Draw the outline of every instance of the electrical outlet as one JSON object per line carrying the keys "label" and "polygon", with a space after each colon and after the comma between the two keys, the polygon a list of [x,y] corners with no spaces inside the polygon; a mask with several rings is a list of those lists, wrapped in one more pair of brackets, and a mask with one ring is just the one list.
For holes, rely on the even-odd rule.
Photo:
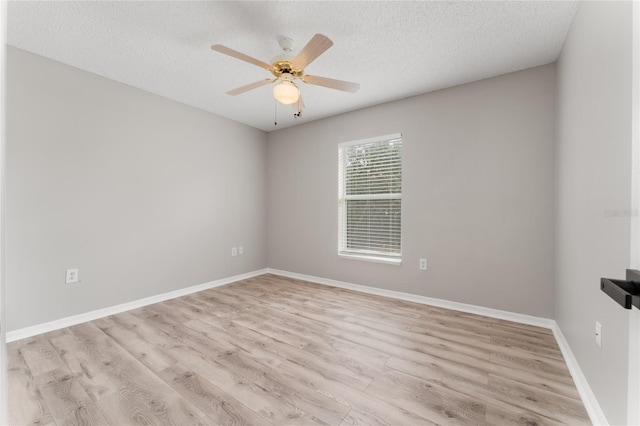
{"label": "electrical outlet", "polygon": [[419,262],[419,269],[422,270],[427,270],[427,259],[420,259]]}
{"label": "electrical outlet", "polygon": [[601,324],[597,321],[596,320],[595,331],[595,341],[598,346],[598,347],[602,347],[602,328]]}
{"label": "electrical outlet", "polygon": [[239,246],[238,249],[238,253],[239,255],[243,255],[244,252],[243,247],[244,246]]}
{"label": "electrical outlet", "polygon": [[231,250],[231,255],[233,256],[237,256],[238,253],[237,248],[238,247],[233,247]]}
{"label": "electrical outlet", "polygon": [[67,269],[66,271],[65,282],[68,284],[73,283],[77,283],[79,282],[78,278],[79,274],[79,270],[77,269]]}

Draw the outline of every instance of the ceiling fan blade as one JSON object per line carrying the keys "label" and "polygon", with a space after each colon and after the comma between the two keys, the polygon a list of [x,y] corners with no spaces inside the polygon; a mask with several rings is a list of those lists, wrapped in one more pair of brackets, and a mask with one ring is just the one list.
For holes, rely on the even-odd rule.
{"label": "ceiling fan blade", "polygon": [[348,92],[355,93],[359,90],[360,86],[358,83],[349,82],[345,81],[315,76],[310,75],[306,75],[301,78],[306,83],[321,86],[334,89]]}
{"label": "ceiling fan blade", "polygon": [[333,45],[333,42],[327,37],[321,34],[315,34],[309,42],[304,47],[292,61],[293,68],[301,70],[303,69]]}
{"label": "ceiling fan blade", "polygon": [[232,95],[234,96],[248,91],[268,84],[273,82],[277,79],[275,77],[267,79],[258,81],[226,92],[227,94]]}
{"label": "ceiling fan blade", "polygon": [[275,67],[272,65],[232,49],[222,45],[217,44],[210,46],[212,50],[222,53],[260,67],[269,71],[275,71]]}

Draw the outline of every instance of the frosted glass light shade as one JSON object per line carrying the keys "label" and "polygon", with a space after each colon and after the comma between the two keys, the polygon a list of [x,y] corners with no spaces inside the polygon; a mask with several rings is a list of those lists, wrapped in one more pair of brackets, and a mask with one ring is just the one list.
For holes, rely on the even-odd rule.
{"label": "frosted glass light shade", "polygon": [[296,85],[289,81],[283,80],[273,88],[273,95],[276,100],[281,103],[286,105],[294,103],[298,101],[300,94],[300,92]]}

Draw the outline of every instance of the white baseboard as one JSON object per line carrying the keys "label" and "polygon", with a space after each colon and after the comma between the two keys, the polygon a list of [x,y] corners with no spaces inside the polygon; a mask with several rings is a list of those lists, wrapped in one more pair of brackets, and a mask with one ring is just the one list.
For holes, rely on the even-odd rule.
{"label": "white baseboard", "polygon": [[133,301],[64,318],[12,331],[6,332],[6,341],[7,343],[44,333],[82,323],[153,304],[205,290],[221,286],[267,273],[267,269],[262,269],[193,286]]}
{"label": "white baseboard", "polygon": [[571,350],[569,345],[555,320],[504,311],[473,305],[405,293],[328,279],[280,270],[268,268],[267,273],[345,289],[397,299],[469,313],[546,328],[551,330],[560,348],[571,375],[592,423],[599,426],[607,426],[608,422],[578,363]]}
{"label": "white baseboard", "polygon": [[607,426],[609,424],[597,400],[570,347],[558,324],[556,322],[552,330],[562,353],[583,403],[593,425],[602,426]]}
{"label": "white baseboard", "polygon": [[555,321],[550,319],[505,311],[468,304],[450,301],[407,293],[383,289],[339,281],[301,274],[291,272],[268,268],[267,272],[272,274],[340,288],[402,300],[433,306],[505,320],[550,329],[554,327]]}

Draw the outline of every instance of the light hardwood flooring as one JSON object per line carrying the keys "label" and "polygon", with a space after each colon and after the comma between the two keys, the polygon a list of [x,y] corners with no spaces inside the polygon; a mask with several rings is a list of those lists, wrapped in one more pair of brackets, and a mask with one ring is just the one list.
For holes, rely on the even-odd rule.
{"label": "light hardwood flooring", "polygon": [[269,275],[250,279],[8,344],[10,424],[215,425],[428,425],[475,424],[570,425],[591,424],[552,333],[545,329]]}

